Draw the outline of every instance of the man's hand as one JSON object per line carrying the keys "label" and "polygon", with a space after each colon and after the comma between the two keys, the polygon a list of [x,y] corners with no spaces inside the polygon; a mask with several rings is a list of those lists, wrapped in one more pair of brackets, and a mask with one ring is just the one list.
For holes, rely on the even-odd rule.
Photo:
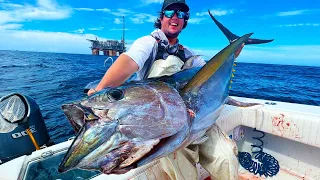
{"label": "man's hand", "polygon": [[97,92],[95,89],[90,89],[87,93],[88,97],[89,96]]}
{"label": "man's hand", "polygon": [[240,54],[244,46],[244,43],[243,43],[240,48],[236,51],[235,52],[234,54],[235,56],[236,59]]}

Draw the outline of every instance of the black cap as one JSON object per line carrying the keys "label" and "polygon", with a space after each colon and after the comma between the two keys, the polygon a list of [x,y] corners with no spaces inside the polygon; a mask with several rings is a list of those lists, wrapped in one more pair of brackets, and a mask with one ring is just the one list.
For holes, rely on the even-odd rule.
{"label": "black cap", "polygon": [[182,11],[187,12],[189,12],[189,8],[187,4],[186,5],[185,0],[164,0],[162,8],[162,12],[164,10],[169,6],[173,4],[180,4],[182,8]]}

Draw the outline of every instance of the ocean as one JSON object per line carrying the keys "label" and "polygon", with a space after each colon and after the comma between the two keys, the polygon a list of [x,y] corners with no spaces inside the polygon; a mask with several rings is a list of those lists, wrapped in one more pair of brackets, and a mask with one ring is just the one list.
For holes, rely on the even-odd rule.
{"label": "ocean", "polygon": [[[34,99],[40,107],[43,116],[51,138],[56,143],[62,142],[75,135],[71,126],[60,108],[62,104],[79,100],[87,96],[83,92],[83,88],[90,82],[101,79],[107,69],[111,65],[111,61],[105,64],[106,56],[98,56],[78,54],[50,53],[29,52],[15,51],[4,51],[0,50],[0,86],[1,84],[0,97],[1,97],[13,92],[29,95]],[[232,87],[229,95],[277,101],[313,105],[320,106],[320,67],[280,65],[245,63],[237,63],[235,75]]]}

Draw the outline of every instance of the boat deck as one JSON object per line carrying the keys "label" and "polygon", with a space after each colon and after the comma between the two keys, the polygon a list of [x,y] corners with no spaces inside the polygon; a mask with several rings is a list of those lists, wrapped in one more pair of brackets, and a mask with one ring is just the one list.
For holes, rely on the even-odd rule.
{"label": "boat deck", "polygon": [[311,180],[311,178],[309,178],[308,179],[307,174],[303,175],[299,175],[292,171],[281,168],[279,172],[276,176],[272,177],[264,178],[266,177],[261,177],[258,175],[251,174],[251,173],[242,168],[241,169],[239,173],[239,180],[262,180],[266,179],[271,180]]}
{"label": "boat deck", "polygon": [[[251,152],[251,145],[256,144],[258,141],[252,138],[261,135],[252,130],[255,128],[265,133],[263,139],[263,151],[271,155],[278,160],[280,167],[279,173],[271,178],[252,174],[239,165],[239,180],[258,180],[262,179],[281,180],[320,180],[320,107],[294,104],[287,103],[275,102],[276,104],[246,108],[241,108],[230,106],[226,106],[217,122],[218,125],[229,135],[234,135],[234,131],[235,127],[242,127],[243,137],[237,141],[238,150],[244,152]],[[49,158],[55,154],[65,152],[73,141],[67,141],[35,152],[28,156],[24,156],[0,165],[0,179],[24,179],[24,174],[30,161],[42,161]],[[128,179],[138,173],[140,173],[144,170],[138,168],[123,175],[98,175],[93,178],[94,180],[103,179]],[[258,102],[266,105],[266,100],[259,100],[239,98],[238,100],[250,102]],[[157,167],[153,170],[159,169],[155,163],[150,166]],[[53,163],[55,167],[59,163]],[[61,174],[56,175],[61,177]]]}

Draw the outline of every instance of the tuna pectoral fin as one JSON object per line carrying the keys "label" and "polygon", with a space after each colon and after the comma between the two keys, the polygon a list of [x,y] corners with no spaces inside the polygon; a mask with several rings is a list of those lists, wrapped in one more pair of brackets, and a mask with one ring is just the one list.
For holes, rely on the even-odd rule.
{"label": "tuna pectoral fin", "polygon": [[[224,26],[215,18],[214,17],[210,12],[208,9],[208,11],[210,16],[215,23],[224,34],[226,36],[230,43],[234,41],[234,40],[239,38],[240,37],[234,34],[230,31]],[[259,44],[271,42],[273,41],[273,39],[269,40],[254,39],[250,38],[248,40],[244,42],[246,45],[253,44]]]}
{"label": "tuna pectoral fin", "polygon": [[193,62],[194,60],[201,56],[202,55],[195,55],[193,56],[192,56],[188,59],[187,59],[182,68],[182,70],[188,69],[192,68]]}
{"label": "tuna pectoral fin", "polygon": [[136,142],[132,142],[133,145],[128,154],[128,158],[123,161],[119,166],[120,168],[124,168],[129,166],[131,165],[151,151],[160,141],[159,139],[156,139],[152,140]]}
{"label": "tuna pectoral fin", "polygon": [[87,121],[82,128],[81,128],[79,133],[68,150],[58,169],[59,172],[64,172],[76,167],[81,161],[81,160],[93,151],[99,147],[105,142],[109,140],[109,139],[115,132],[118,125],[118,123],[116,122],[106,122],[95,120],[97,121]]}
{"label": "tuna pectoral fin", "polygon": [[123,168],[117,167],[111,170],[113,171],[109,172],[109,174],[124,174],[128,172],[133,169],[135,169],[138,167],[136,166],[138,165],[134,164]]}
{"label": "tuna pectoral fin", "polygon": [[188,139],[190,130],[190,126],[189,124],[185,124],[181,131],[174,135],[164,139],[162,139],[158,146],[148,154],[145,156],[139,161],[138,162],[138,166],[142,166],[151,162],[157,159],[165,156],[175,151],[181,147],[185,146],[187,144],[185,144]]}
{"label": "tuna pectoral fin", "polygon": [[260,44],[272,42],[274,39],[269,40],[265,40],[259,39],[249,38],[251,39],[247,39],[249,40],[245,42],[245,45],[254,44]]}
{"label": "tuna pectoral fin", "polygon": [[238,101],[229,97],[227,102],[226,104],[239,107],[249,107],[257,105],[262,105],[264,104],[256,103],[250,103]]}

